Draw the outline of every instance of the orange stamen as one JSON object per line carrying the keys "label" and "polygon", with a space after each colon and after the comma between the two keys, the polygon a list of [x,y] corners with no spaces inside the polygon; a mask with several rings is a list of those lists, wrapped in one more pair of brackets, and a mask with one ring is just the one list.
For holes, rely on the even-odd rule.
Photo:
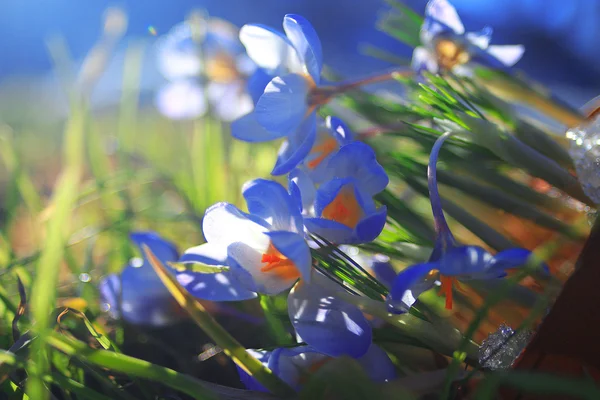
{"label": "orange stamen", "polygon": [[362,212],[354,193],[354,188],[349,185],[342,188],[332,202],[323,209],[322,216],[324,218],[338,222],[354,229],[362,217]]}
{"label": "orange stamen", "polygon": [[445,308],[449,310],[452,309],[453,303],[453,293],[452,291],[454,282],[456,281],[456,278],[448,276],[440,275],[441,287],[439,294],[444,293],[445,295]]}
{"label": "orange stamen", "polygon": [[337,141],[333,138],[327,138],[319,144],[313,147],[310,153],[319,153],[319,155],[315,158],[306,164],[309,168],[313,169],[319,165],[327,156],[337,149]]}
{"label": "orange stamen", "polygon": [[261,268],[260,271],[265,273],[269,272],[276,275],[283,280],[288,280],[297,279],[300,277],[300,273],[294,263],[283,255],[271,244],[270,244],[267,252],[262,254],[261,262],[267,264]]}

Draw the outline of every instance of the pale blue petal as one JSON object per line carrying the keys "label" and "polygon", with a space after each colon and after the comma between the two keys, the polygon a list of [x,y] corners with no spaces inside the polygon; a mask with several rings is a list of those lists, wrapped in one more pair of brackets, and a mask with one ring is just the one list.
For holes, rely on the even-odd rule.
{"label": "pale blue petal", "polygon": [[319,38],[316,32],[310,23],[304,18],[298,15],[293,14],[289,14],[284,17],[283,26],[287,36],[297,51],[308,72],[311,76],[315,83],[319,83],[323,61],[322,56],[322,46]]}
{"label": "pale blue petal", "polygon": [[397,274],[395,270],[389,261],[378,261],[378,256],[376,255],[373,259],[371,264],[371,268],[374,274],[376,279],[387,288],[390,289]]}
{"label": "pale blue petal", "polygon": [[263,94],[257,102],[254,113],[257,121],[261,125],[267,130],[276,134],[289,135],[296,131],[306,117],[308,110],[308,95],[310,88],[308,80],[300,74],[289,74],[282,76],[277,76],[267,85]]}
{"label": "pale blue petal", "polygon": [[462,22],[455,8],[450,3],[448,0],[430,0],[427,5],[425,11],[425,17],[432,19],[439,23],[444,25],[452,30],[455,34],[463,34],[465,30]]}
{"label": "pale blue petal", "polygon": [[[101,285],[101,291],[114,313],[130,323],[139,325],[162,326],[170,324],[185,316],[148,261],[144,259],[133,259],[124,269],[119,277],[111,276]],[[174,245],[163,239],[154,232],[137,232],[130,235],[131,240],[139,247],[143,256],[142,245],[147,246],[165,267],[168,262],[177,260],[178,255]]]}
{"label": "pale blue petal", "polygon": [[271,239],[272,244],[280,253],[293,262],[295,266],[298,270],[304,282],[310,283],[311,277],[312,258],[310,250],[306,241],[302,235],[293,232],[276,231],[266,233]]}
{"label": "pale blue petal", "polygon": [[334,137],[338,142],[342,146],[350,143],[355,140],[354,134],[344,122],[339,118],[332,116],[328,116],[325,121],[327,127],[332,133]]}
{"label": "pale blue petal", "polygon": [[[271,244],[284,255],[288,256],[294,263],[298,262],[297,268],[300,275],[305,276],[310,265],[310,251],[302,236],[289,232],[267,232],[256,236],[255,241],[263,244],[251,246],[243,242],[238,242],[230,244],[227,249],[228,253],[228,264],[231,268],[230,272],[234,273],[239,281],[248,289],[264,294],[271,295],[278,294],[290,288],[297,280],[299,276],[289,275],[281,275],[276,268],[269,271],[262,271],[266,264],[262,260],[263,255],[266,254]],[[277,245],[281,246],[280,250]]]}
{"label": "pale blue petal", "polygon": [[455,276],[461,279],[477,279],[477,275],[488,272],[492,265],[493,257],[488,251],[478,246],[458,246],[452,248],[442,255],[438,263],[438,267],[440,274],[450,276]]}
{"label": "pale blue petal", "polygon": [[481,49],[485,49],[488,48],[493,33],[493,29],[489,26],[485,26],[481,31],[475,32],[469,32],[465,34],[466,39],[472,44]]}
{"label": "pale blue petal", "polygon": [[523,55],[525,50],[524,46],[520,45],[493,45],[488,47],[487,52],[502,63],[505,67],[511,67],[515,64],[521,59]]}
{"label": "pale blue petal", "polygon": [[424,263],[422,264],[418,264],[408,267],[399,273],[395,279],[389,293],[387,301],[388,309],[395,312],[405,312],[406,310],[403,300],[405,293],[415,286],[421,284],[430,271],[437,268],[437,263]]}
{"label": "pale blue petal", "polygon": [[269,82],[275,77],[266,70],[262,68],[257,68],[252,75],[249,76],[246,83],[247,88],[246,89],[248,93],[251,97],[254,105],[256,104],[264,92],[265,89]]}
{"label": "pale blue petal", "polygon": [[296,204],[282,185],[273,181],[262,179],[255,179],[243,185],[242,193],[247,205],[248,211],[252,214],[257,216],[267,221],[272,227],[275,230],[289,231],[302,233],[303,229],[302,216]]}
{"label": "pale blue petal", "polygon": [[[534,255],[531,251],[521,248],[512,248],[500,252],[495,255],[492,264],[492,270],[503,270],[520,267],[524,267],[531,259]],[[545,263],[541,263],[540,267],[543,273],[549,274],[549,266]]]}
{"label": "pale blue petal", "polygon": [[304,223],[306,228],[309,232],[323,237],[334,244],[344,244],[353,243],[355,239],[355,235],[354,230],[338,222],[322,218],[305,218]]}
{"label": "pale blue petal", "polygon": [[286,134],[276,134],[268,131],[261,126],[257,121],[254,112],[252,112],[243,116],[232,122],[231,127],[230,127],[232,136],[237,139],[248,142],[262,142],[274,140],[286,136]]}
{"label": "pale blue petal", "polygon": [[212,107],[212,111],[221,121],[230,122],[246,115],[253,110],[253,102],[251,98],[245,91],[244,83],[241,81],[234,81],[230,83],[209,82],[207,88],[207,96]]}
{"label": "pale blue petal", "polygon": [[155,104],[159,112],[167,118],[176,120],[193,119],[205,114],[208,109],[204,93],[204,89],[194,81],[181,80],[167,84],[158,91],[155,101]]}
{"label": "pale blue petal", "polygon": [[358,361],[372,381],[377,382],[387,382],[395,379],[397,375],[394,364],[390,359],[385,351],[373,343],[367,352],[367,353],[358,359]]}
{"label": "pale blue petal", "polygon": [[287,141],[283,143],[279,151],[276,163],[271,173],[273,175],[280,175],[288,173],[304,160],[310,151],[314,143],[316,135],[316,115],[314,112],[309,115],[295,132],[289,137]]}
{"label": "pale blue petal", "polygon": [[296,168],[290,172],[288,176],[288,185],[291,197],[301,211],[302,212],[308,213],[312,207],[316,196],[316,189],[314,183],[305,171],[301,168]]}
{"label": "pale blue petal", "polygon": [[212,245],[224,248],[235,242],[242,242],[254,247],[263,247],[265,238],[264,234],[271,226],[257,217],[244,213],[232,204],[221,202],[210,207],[205,213],[203,220],[203,233],[206,240]]}
{"label": "pale blue petal", "polygon": [[375,153],[371,147],[361,142],[353,142],[342,147],[329,161],[328,167],[336,178],[352,178],[356,179],[356,184],[360,191],[370,195],[374,195],[384,190],[389,182],[389,179],[384,169],[377,161]]}
{"label": "pale blue petal", "polygon": [[356,233],[356,241],[352,244],[367,243],[376,239],[382,231],[386,223],[387,211],[387,207],[382,206],[375,212],[369,215],[360,220],[355,229]]}
{"label": "pale blue petal", "polygon": [[144,232],[134,232],[129,235],[131,239],[142,252],[143,250],[142,246],[146,245],[163,264],[169,261],[175,261],[178,257],[178,252],[174,244],[161,238],[157,233],[150,231]]}
{"label": "pale blue petal", "polygon": [[414,72],[419,75],[425,72],[429,72],[435,74],[437,74],[439,70],[439,66],[435,57],[431,52],[431,51],[424,47],[416,47],[413,52],[411,63],[411,67]]}
{"label": "pale blue petal", "polygon": [[[248,56],[255,62],[258,67],[266,69],[272,73],[283,70],[288,65],[291,58],[298,59],[297,53],[287,37],[271,28],[266,26],[255,24],[248,24],[241,27],[239,35],[240,39],[246,48]],[[295,64],[300,64],[297,60]]]}
{"label": "pale blue petal", "polygon": [[356,358],[364,355],[370,347],[372,340],[372,332],[370,324],[358,308],[335,297],[335,293],[317,284],[322,279],[329,279],[315,274],[316,283],[312,284],[301,282],[295,286],[288,296],[288,312],[294,328],[303,341],[321,352],[335,357],[345,355]]}
{"label": "pale blue petal", "polygon": [[[191,294],[196,297],[202,299],[216,301],[237,301],[251,299],[257,297],[256,293],[248,289],[238,281],[238,277],[230,271],[213,274],[208,274],[185,271],[183,272],[174,272],[179,283]],[[179,261],[185,263],[191,263],[195,262],[217,266],[227,266],[227,254],[225,249],[207,243],[187,250],[182,256]]]}

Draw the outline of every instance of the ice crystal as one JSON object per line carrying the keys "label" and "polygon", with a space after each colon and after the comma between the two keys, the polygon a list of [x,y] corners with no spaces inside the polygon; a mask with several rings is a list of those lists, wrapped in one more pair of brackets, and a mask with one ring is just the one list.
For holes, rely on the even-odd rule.
{"label": "ice crystal", "polygon": [[496,370],[509,368],[527,344],[531,336],[531,332],[526,330],[516,333],[511,327],[502,324],[496,332],[492,333],[483,341],[479,351],[479,362],[485,368]]}

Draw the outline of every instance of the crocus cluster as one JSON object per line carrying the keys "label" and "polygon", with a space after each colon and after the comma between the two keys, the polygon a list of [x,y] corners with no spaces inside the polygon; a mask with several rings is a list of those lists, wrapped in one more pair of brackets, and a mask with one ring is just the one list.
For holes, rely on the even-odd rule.
{"label": "crocus cluster", "polygon": [[[218,21],[211,21],[198,39],[188,24],[177,26],[161,43],[163,73],[175,84],[191,82],[202,71],[212,79],[207,93],[222,93],[214,97],[224,102],[231,101],[224,93],[241,93],[240,84],[248,85],[246,107],[233,107],[246,112],[231,124],[232,136],[248,142],[260,142],[283,139],[272,175],[287,175],[287,187],[273,180],[255,179],[242,186],[245,210],[223,201],[207,209],[202,222],[205,243],[188,249],[180,257],[172,245],[151,232],[134,234],[131,239],[139,246],[145,245],[164,263],[203,264],[202,272],[184,268],[170,270],[183,287],[198,299],[220,302],[252,300],[260,295],[288,294],[288,312],[298,343],[296,347],[249,351],[292,387],[299,388],[308,376],[334,358],[344,356],[354,357],[374,381],[386,381],[394,377],[394,368],[386,353],[372,342],[372,323],[356,305],[343,301],[341,284],[315,269],[311,251],[312,237],[319,237],[339,246],[367,243],[376,239],[386,224],[387,208],[376,203],[375,196],[387,187],[389,180],[373,149],[359,140],[341,120],[333,116],[321,117],[318,109],[334,96],[355,85],[321,86],[322,50],[318,36],[309,21],[297,15],[285,15],[282,33],[261,25],[245,25],[239,32],[239,40],[231,35],[232,30]],[[493,255],[481,247],[458,245],[446,223],[437,189],[436,165],[440,147],[448,135],[442,135],[432,149],[429,168],[429,189],[437,236],[433,253],[427,262],[411,266],[397,275],[386,259],[371,259],[369,267],[390,291],[387,303],[390,312],[407,312],[421,293],[441,282],[447,308],[452,308],[452,285],[459,279],[496,279],[506,275],[505,270],[526,264],[532,254],[525,249],[509,249]],[[413,63],[418,72],[424,68],[434,72],[456,70],[472,59],[499,68],[514,64],[522,54],[521,47],[489,46],[491,30],[467,34],[454,9],[446,0],[433,0],[428,4],[422,32],[422,47],[415,49]],[[101,290],[113,312],[134,323],[165,323],[176,317],[168,293],[144,259],[126,267],[121,276],[111,275],[101,284]],[[249,389],[266,390],[251,376],[240,370],[241,379]],[[131,288],[135,279],[144,284],[144,297]],[[216,103],[212,106],[232,120],[233,115]],[[190,110],[174,112],[180,116],[188,116]],[[201,42],[202,56],[197,55]]]}
{"label": "crocus cluster", "polygon": [[[349,356],[367,364],[381,359],[381,373],[374,374],[373,379],[386,380],[394,375],[394,369],[385,352],[372,343],[372,329],[369,321],[358,307],[341,300],[335,293],[343,289],[328,277],[315,270],[309,244],[311,234],[316,234],[338,245],[371,242],[382,232],[386,218],[386,208],[377,206],[372,197],[388,185],[388,177],[369,146],[354,139],[354,134],[336,117],[319,118],[316,111],[321,99],[316,99],[322,64],[321,45],[311,24],[300,16],[288,15],[284,19],[285,35],[260,25],[245,25],[240,31],[240,38],[253,62],[273,76],[256,103],[254,110],[232,124],[233,137],[253,142],[286,138],[273,171],[277,175],[288,173],[288,189],[272,180],[256,179],[245,184],[242,189],[248,212],[243,211],[229,203],[217,203],[206,211],[202,226],[206,243],[187,250],[179,261],[183,263],[198,263],[222,267],[217,277],[189,272],[176,272],[178,281],[197,298],[218,301],[250,300],[259,294],[275,295],[288,291],[288,312],[298,341],[307,344],[297,348],[255,353],[278,375],[295,388],[301,384],[299,369],[306,368],[309,373],[333,357]],[[241,374],[250,388],[261,388],[252,378]]]}

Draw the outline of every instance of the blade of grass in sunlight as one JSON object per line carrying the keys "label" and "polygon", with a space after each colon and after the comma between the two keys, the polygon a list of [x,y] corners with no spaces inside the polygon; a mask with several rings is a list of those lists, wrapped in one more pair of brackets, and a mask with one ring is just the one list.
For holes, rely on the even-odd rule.
{"label": "blade of grass in sunlight", "polygon": [[189,313],[192,318],[231,359],[241,368],[251,375],[265,387],[275,394],[285,396],[290,396],[294,394],[293,389],[275,375],[258,360],[249,354],[244,347],[221,326],[214,319],[195,298],[179,285],[177,281],[154,255],[148,247],[144,245],[144,253],[152,266],[162,281],[178,303]]}
{"label": "blade of grass in sunlight", "polygon": [[36,269],[36,277],[32,290],[31,303],[32,315],[35,322],[35,330],[40,337],[33,345],[32,357],[36,367],[27,382],[27,393],[32,398],[43,400],[49,398],[49,393],[46,389],[42,377],[46,375],[49,367],[47,356],[45,339],[50,323],[51,311],[56,299],[56,289],[59,271],[64,254],[64,247],[66,243],[65,227],[69,225],[78,192],[79,183],[82,171],[85,110],[81,102],[74,101],[71,108],[71,114],[66,127],[64,138],[64,168],[58,180],[50,206],[51,214],[48,221],[46,231],[46,237]]}

